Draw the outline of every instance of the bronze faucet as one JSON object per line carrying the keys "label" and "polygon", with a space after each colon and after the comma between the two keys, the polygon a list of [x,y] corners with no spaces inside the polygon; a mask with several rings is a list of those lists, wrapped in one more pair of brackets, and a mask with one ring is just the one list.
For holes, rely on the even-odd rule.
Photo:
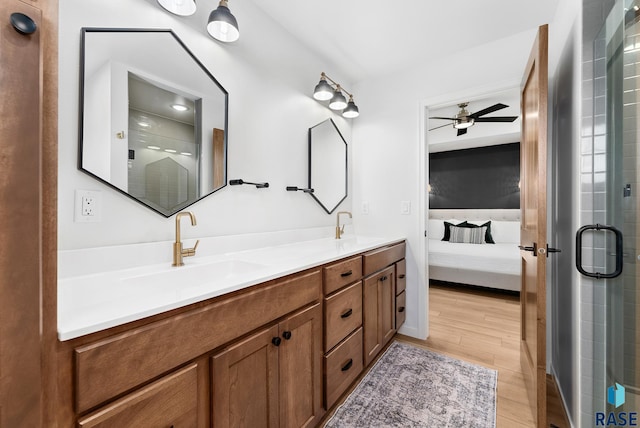
{"label": "bronze faucet", "polygon": [[341,229],[340,225],[340,215],[342,214],[346,214],[351,218],[352,218],[352,214],[350,212],[346,211],[341,211],[337,213],[336,230],[336,234],[335,239],[341,239],[342,234],[344,234],[344,229],[345,225],[344,224]]}
{"label": "bronze faucet", "polygon": [[194,247],[192,248],[183,249],[183,245],[181,241],[180,234],[180,220],[182,217],[189,216],[191,221],[191,225],[194,226],[196,225],[196,220],[195,216],[192,212],[186,211],[185,212],[181,212],[176,215],[175,241],[173,245],[173,261],[172,266],[176,267],[184,265],[183,257],[187,257],[194,256],[196,252],[196,249],[199,243],[199,240],[197,240]]}

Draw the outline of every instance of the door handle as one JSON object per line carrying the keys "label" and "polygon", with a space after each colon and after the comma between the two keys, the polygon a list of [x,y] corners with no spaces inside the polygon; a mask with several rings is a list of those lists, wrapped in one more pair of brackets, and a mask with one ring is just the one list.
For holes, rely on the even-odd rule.
{"label": "door handle", "polygon": [[532,246],[528,246],[518,245],[518,248],[523,251],[527,251],[532,252],[534,257],[537,257],[537,243],[534,242]]}
{"label": "door handle", "polygon": [[[576,268],[582,275],[598,279],[609,278],[614,278],[618,276],[622,273],[623,265],[623,236],[621,231],[614,227],[600,224],[593,225],[585,225],[578,230],[576,234]],[[589,272],[584,269],[582,265],[582,235],[586,230],[607,231],[612,231],[615,235],[615,261],[615,269],[612,273]]]}

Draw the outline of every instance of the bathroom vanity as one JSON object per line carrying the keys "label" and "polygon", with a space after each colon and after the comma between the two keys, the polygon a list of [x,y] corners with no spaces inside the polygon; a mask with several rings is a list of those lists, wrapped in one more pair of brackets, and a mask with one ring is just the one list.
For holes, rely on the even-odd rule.
{"label": "bathroom vanity", "polygon": [[[342,240],[324,239],[234,254],[231,262],[213,258],[200,266],[236,266],[240,272],[244,262],[249,268],[247,273],[226,274],[218,270],[223,287],[216,287],[216,276],[207,278],[212,285],[207,295],[204,285],[200,290],[202,300],[180,306],[185,301],[176,290],[171,291],[179,302],[173,309],[166,301],[150,303],[135,314],[119,314],[117,319],[140,318],[108,328],[89,292],[75,301],[65,292],[76,282],[99,276],[90,275],[60,282],[61,323],[59,348],[60,426],[99,427],[141,427],[316,426],[390,340],[404,320],[405,244],[403,240],[351,238]],[[160,288],[172,288],[151,274],[151,282],[143,275],[137,276],[141,288],[152,282]],[[115,284],[110,300],[102,304],[122,307],[118,299],[127,300]],[[190,268],[201,274],[206,267],[185,267],[172,270],[176,281],[182,269],[188,279]],[[125,283],[126,288],[135,288],[130,275],[128,271]],[[79,317],[67,315],[77,305]],[[107,277],[116,283],[116,276],[111,272]],[[178,283],[179,287],[189,288],[189,283]]]}

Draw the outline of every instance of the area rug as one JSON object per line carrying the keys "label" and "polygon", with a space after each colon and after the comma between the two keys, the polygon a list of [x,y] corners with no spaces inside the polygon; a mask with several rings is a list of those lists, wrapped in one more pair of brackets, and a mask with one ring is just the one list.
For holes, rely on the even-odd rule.
{"label": "area rug", "polygon": [[328,421],[324,427],[361,427],[365,428],[380,427],[494,428],[496,417],[496,397],[497,371],[462,361],[407,344],[394,341],[345,401]]}

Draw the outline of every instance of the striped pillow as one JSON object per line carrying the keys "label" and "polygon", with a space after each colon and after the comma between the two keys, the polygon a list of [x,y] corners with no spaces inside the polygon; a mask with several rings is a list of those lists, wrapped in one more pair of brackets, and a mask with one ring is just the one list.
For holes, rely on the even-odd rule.
{"label": "striped pillow", "polygon": [[488,228],[484,226],[471,228],[467,227],[450,226],[450,238],[449,242],[454,243],[463,243],[482,244],[485,242],[484,240],[487,229]]}

